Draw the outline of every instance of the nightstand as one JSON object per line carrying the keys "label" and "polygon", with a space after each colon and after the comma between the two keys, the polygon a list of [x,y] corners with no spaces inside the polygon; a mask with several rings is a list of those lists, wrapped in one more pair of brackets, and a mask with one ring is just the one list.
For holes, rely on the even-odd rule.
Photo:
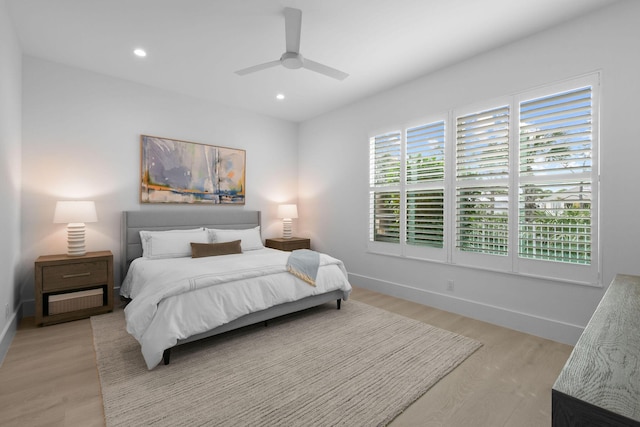
{"label": "nightstand", "polygon": [[55,255],[41,256],[35,261],[35,319],[36,325],[46,325],[84,318],[97,314],[105,313],[113,310],[113,254],[109,251],[89,252],[82,256]]}
{"label": "nightstand", "polygon": [[292,251],[298,249],[310,249],[310,238],[305,238],[293,237],[288,239],[282,238],[278,238],[266,239],[265,244],[267,247],[284,251]]}

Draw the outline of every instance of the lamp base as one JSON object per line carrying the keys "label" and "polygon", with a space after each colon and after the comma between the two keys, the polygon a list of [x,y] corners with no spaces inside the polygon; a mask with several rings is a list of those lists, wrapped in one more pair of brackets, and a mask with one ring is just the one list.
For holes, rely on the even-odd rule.
{"label": "lamp base", "polygon": [[283,218],[283,238],[286,239],[291,239],[292,237],[292,220],[290,219],[285,218],[284,220]]}
{"label": "lamp base", "polygon": [[86,254],[85,243],[85,223],[69,223],[67,227],[67,237],[68,247],[67,256],[82,256]]}

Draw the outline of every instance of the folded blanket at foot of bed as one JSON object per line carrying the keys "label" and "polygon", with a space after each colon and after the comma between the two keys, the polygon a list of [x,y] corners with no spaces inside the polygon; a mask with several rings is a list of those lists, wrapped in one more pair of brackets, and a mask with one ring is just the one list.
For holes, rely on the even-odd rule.
{"label": "folded blanket at foot of bed", "polygon": [[318,252],[306,249],[294,250],[290,255],[287,262],[287,271],[304,281],[312,286],[316,286],[315,282],[320,262],[320,256]]}

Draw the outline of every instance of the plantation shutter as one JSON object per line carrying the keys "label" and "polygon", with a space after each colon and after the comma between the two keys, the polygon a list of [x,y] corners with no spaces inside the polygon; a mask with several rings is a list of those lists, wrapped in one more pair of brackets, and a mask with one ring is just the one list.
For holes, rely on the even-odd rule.
{"label": "plantation shutter", "polygon": [[407,167],[406,178],[407,184],[423,183],[433,181],[438,181],[440,182],[444,180],[444,156],[445,124],[443,120],[438,122],[413,128],[407,129]]}
{"label": "plantation shutter", "polygon": [[400,131],[377,136],[370,139],[370,211],[369,215],[370,229],[370,240],[383,242],[400,243],[400,190],[401,158],[402,152]]}
{"label": "plantation shutter", "polygon": [[508,255],[509,174],[509,106],[503,106],[492,109],[460,116],[456,120],[456,246],[459,251],[499,255]]}
{"label": "plantation shutter", "polygon": [[444,120],[412,128],[406,130],[406,243],[410,245],[442,248],[444,244],[444,179],[445,125]]}
{"label": "plantation shutter", "polygon": [[592,86],[582,88],[525,101],[520,103],[520,130],[519,171],[520,178],[519,199],[519,256],[526,258],[582,264],[590,264],[592,248],[592,164],[593,122]]}

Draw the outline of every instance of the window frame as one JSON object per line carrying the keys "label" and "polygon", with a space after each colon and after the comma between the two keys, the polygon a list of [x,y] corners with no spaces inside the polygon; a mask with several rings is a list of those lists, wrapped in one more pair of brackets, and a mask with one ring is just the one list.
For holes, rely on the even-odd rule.
{"label": "window frame", "polygon": [[[375,216],[375,194],[388,192],[398,193],[400,198],[400,213],[404,211],[401,194],[401,184],[403,179],[402,156],[403,133],[401,129],[393,128],[378,132],[369,136],[369,215],[368,226],[369,228],[368,249],[373,252],[384,254],[402,256],[403,252],[402,221],[400,221],[399,238],[398,243],[375,240],[376,231]],[[400,174],[398,183],[393,185],[377,185],[375,181],[375,138],[396,134],[400,134]],[[401,213],[398,217],[401,218]]]}
{"label": "window frame", "polygon": [[[466,267],[591,286],[600,286],[601,254],[599,248],[600,190],[599,167],[601,72],[596,72],[527,90],[431,115],[393,128],[401,137],[400,184],[396,187],[384,187],[400,193],[400,243],[374,242],[371,237],[372,224],[369,220],[369,231],[368,252]],[[590,264],[581,264],[525,258],[519,256],[520,218],[520,107],[523,102],[574,90],[586,86],[591,86],[591,163],[591,253]],[[504,256],[462,251],[456,247],[456,210],[458,181],[456,167],[456,135],[457,117],[506,105],[509,109],[508,150],[509,177],[499,182],[508,184],[508,255]],[[407,130],[432,123],[444,120],[445,125],[444,200],[444,235],[443,248],[416,247],[406,242],[407,225],[407,193],[410,189],[406,182],[407,154]],[[369,139],[392,131],[387,130],[382,132],[370,132]],[[473,185],[492,185],[491,179],[481,184],[482,179]],[[370,180],[370,193],[375,190]],[[372,208],[370,195],[370,219]]]}
{"label": "window frame", "polygon": [[[402,186],[402,191],[401,195],[404,205],[400,215],[404,217],[404,233],[402,237],[403,254],[407,257],[419,259],[436,260],[436,261],[445,262],[447,258],[445,249],[447,244],[446,238],[448,223],[447,213],[448,209],[448,201],[446,195],[446,183],[447,173],[446,154],[448,135],[448,113],[425,117],[423,120],[413,122],[408,125],[403,127],[403,139],[402,178],[401,182]],[[408,131],[424,126],[432,125],[443,121],[444,129],[444,175],[441,180],[436,180],[414,184],[407,183],[407,135]],[[428,190],[437,190],[442,188],[443,198],[443,247],[439,248],[413,245],[407,243],[407,194],[412,191]]]}
{"label": "window frame", "polygon": [[[513,110],[511,103],[511,97],[505,96],[482,102],[476,103],[452,110],[451,117],[451,122],[457,124],[457,118],[480,112],[487,111],[507,106],[509,113],[508,130],[509,134],[508,147],[508,176],[502,179],[476,180],[468,184],[469,187],[481,187],[499,184],[506,185],[508,193],[508,219],[507,226],[508,238],[507,242],[508,252],[507,256],[502,256],[477,252],[468,252],[459,250],[456,245],[457,237],[457,212],[451,212],[452,219],[449,231],[450,261],[453,264],[485,269],[501,271],[510,271],[512,266],[511,258],[512,250],[510,238],[513,234],[511,203],[513,199],[512,184],[513,157],[512,140],[513,130],[512,126]],[[454,170],[450,178],[450,195],[449,200],[457,203],[457,193],[458,187],[457,170]],[[457,139],[454,131],[450,141],[451,152],[450,161],[456,164]]]}
{"label": "window frame", "polygon": [[[544,97],[588,86],[591,86],[591,113],[592,117],[591,126],[591,210],[591,263],[586,265],[526,258],[518,256],[514,257],[514,270],[523,275],[557,279],[575,283],[601,286],[600,268],[601,264],[599,234],[600,200],[601,195],[599,166],[600,130],[600,96],[601,86],[600,72],[587,75],[540,87],[515,95],[514,105],[519,109],[522,102]],[[519,233],[519,221],[516,221],[514,238],[517,249]],[[515,211],[517,216],[519,207],[516,199]],[[520,181],[517,190],[519,191]]]}
{"label": "window frame", "polygon": [[[367,250],[372,253],[397,256],[408,258],[430,261],[447,262],[446,239],[448,224],[447,210],[449,202],[446,195],[447,167],[445,163],[445,176],[441,179],[444,199],[443,216],[443,231],[445,235],[442,248],[412,245],[407,243],[407,192],[423,189],[427,190],[436,188],[435,181],[421,184],[407,184],[407,131],[422,126],[443,122],[445,127],[444,134],[445,162],[447,156],[446,152],[447,148],[449,112],[424,117],[420,119],[405,123],[401,126],[370,132],[369,137],[369,162],[370,166],[369,173],[369,234]],[[380,136],[396,133],[400,134],[401,155],[400,164],[400,181],[398,185],[376,186],[374,184],[372,167],[373,139]],[[373,222],[374,196],[375,191],[397,191],[400,195],[400,243],[394,243],[374,241],[373,237],[375,232]]]}

